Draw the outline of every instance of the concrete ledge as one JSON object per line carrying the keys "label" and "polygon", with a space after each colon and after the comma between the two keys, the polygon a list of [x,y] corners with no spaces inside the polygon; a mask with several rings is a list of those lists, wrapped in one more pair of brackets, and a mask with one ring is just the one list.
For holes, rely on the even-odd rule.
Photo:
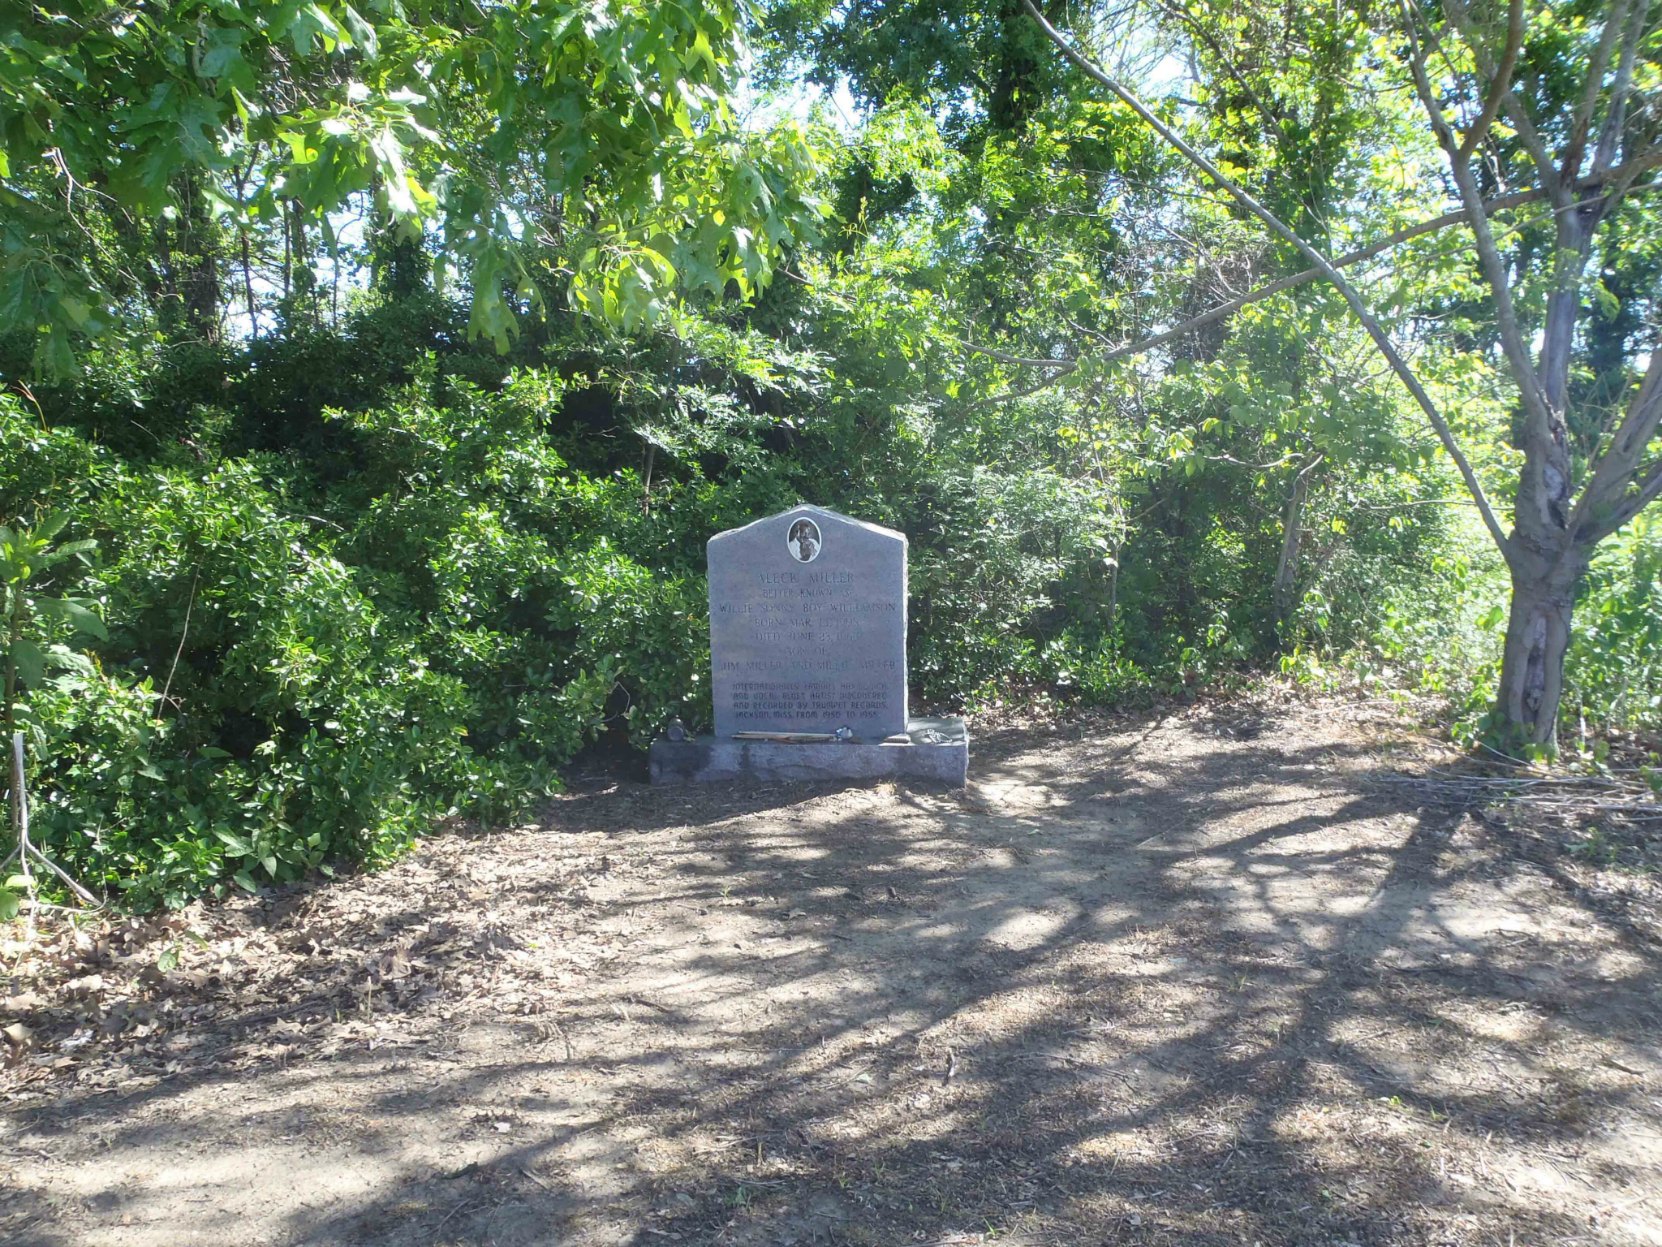
{"label": "concrete ledge", "polygon": [[967,779],[968,733],[962,719],[912,718],[906,733],[878,742],[792,742],[705,737],[676,741],[661,739],[651,745],[649,759],[651,782],[715,782],[745,779],[772,781],[902,778],[932,780],[962,787]]}

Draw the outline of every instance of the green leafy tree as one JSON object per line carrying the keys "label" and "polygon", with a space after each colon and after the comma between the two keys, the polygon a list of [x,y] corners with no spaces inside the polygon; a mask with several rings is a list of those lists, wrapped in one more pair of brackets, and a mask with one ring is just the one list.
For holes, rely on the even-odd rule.
{"label": "green leafy tree", "polygon": [[[1475,14],[1462,0],[1450,0],[1439,22],[1406,8],[1403,23],[1387,32],[1385,48],[1405,47],[1407,70],[1448,164],[1452,192],[1471,231],[1506,370],[1517,390],[1520,410],[1513,439],[1523,463],[1515,479],[1512,530],[1503,527],[1468,446],[1378,316],[1330,258],[1242,184],[1235,172],[1196,149],[1048,24],[1032,0],[1024,0],[1030,14],[1077,66],[1140,116],[1245,210],[1313,264],[1314,274],[1332,283],[1426,416],[1462,477],[1512,577],[1511,613],[1493,717],[1496,734],[1507,741],[1550,748],[1555,741],[1573,604],[1593,550],[1662,493],[1662,464],[1654,447],[1662,417],[1662,350],[1641,336],[1616,348],[1614,389],[1624,397],[1602,413],[1573,413],[1570,380],[1588,307],[1590,266],[1622,231],[1612,226],[1634,211],[1632,192],[1640,175],[1662,159],[1652,96],[1662,79],[1655,17],[1643,2],[1594,11],[1547,9],[1530,16],[1518,0],[1504,13]],[[1545,205],[1551,213],[1550,246],[1503,256],[1475,158],[1484,149],[1498,161],[1513,197],[1502,207]],[[1592,429],[1579,461],[1570,431],[1578,426]],[[1519,143],[1494,141],[1502,116]],[[1542,74],[1525,76],[1524,65],[1540,66]]]}
{"label": "green leafy tree", "polygon": [[247,300],[255,302],[246,241],[250,232],[284,231],[292,271],[304,273],[306,223],[332,237],[332,214],[355,198],[371,201],[386,230],[412,240],[428,227],[471,284],[472,331],[505,346],[521,314],[560,293],[582,311],[628,328],[653,321],[684,292],[749,292],[769,278],[782,250],[817,217],[797,190],[810,182],[814,155],[790,125],[758,137],[739,128],[728,101],[743,48],[743,8],[723,0],[671,6],[627,0],[566,4],[385,0],[253,3],[213,0],[134,6],[109,0],[66,0],[57,4],[8,4],[0,44],[0,317],[37,333],[36,364],[61,373],[73,367],[75,343],[132,320],[134,294],[144,294],[111,239],[152,219],[167,222],[176,243],[187,228],[205,274],[179,296],[198,326],[215,315],[216,220],[242,237]]}

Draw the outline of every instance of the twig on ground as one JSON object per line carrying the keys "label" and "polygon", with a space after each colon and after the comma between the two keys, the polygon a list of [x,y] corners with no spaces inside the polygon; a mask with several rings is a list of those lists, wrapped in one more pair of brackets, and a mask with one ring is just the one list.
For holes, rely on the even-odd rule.
{"label": "twig on ground", "polygon": [[1524,777],[1464,776],[1451,771],[1435,770],[1424,776],[1380,776],[1375,782],[1392,786],[1413,788],[1455,804],[1514,804],[1537,809],[1566,811],[1598,815],[1619,814],[1640,821],[1662,821],[1662,804],[1638,775],[1584,776],[1541,775]]}

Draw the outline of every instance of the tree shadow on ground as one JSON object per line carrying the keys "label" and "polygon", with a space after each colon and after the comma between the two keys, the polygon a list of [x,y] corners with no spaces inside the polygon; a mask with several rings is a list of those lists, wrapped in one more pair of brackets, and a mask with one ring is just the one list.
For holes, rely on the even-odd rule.
{"label": "tree shadow on ground", "polygon": [[[552,804],[543,833],[502,884],[503,939],[519,941],[578,894],[560,845],[584,844],[590,924],[547,955],[574,958],[595,931],[624,949],[574,984],[552,1015],[510,1016],[415,998],[401,1021],[412,1040],[390,1056],[359,1048],[265,1073],[202,1061],[125,1100],[70,1091],[31,1117],[32,1136],[52,1142],[94,1121],[104,1155],[206,1149],[227,1125],[167,1101],[253,1089],[260,1110],[236,1126],[252,1140],[307,1140],[368,1167],[362,1191],[285,1212],[268,1236],[304,1243],[872,1243],[915,1242],[1381,1244],[1623,1241],[1661,1190],[1655,1158],[1615,1137],[1630,1127],[1658,1130],[1654,1100],[1658,951],[1456,810],[1416,805],[1365,733],[1297,718],[1214,732],[1187,714],[1036,745],[1012,736],[977,754],[978,787],[965,797],[925,787],[669,790],[599,781]],[[433,928],[431,907],[414,904],[380,919],[382,933]],[[441,944],[431,959],[455,977],[491,951]],[[102,1215],[147,1216],[148,1192],[128,1188]],[[68,1243],[39,1208],[21,1205],[40,1244]],[[215,1024],[238,1036],[265,1024],[231,1017]]]}

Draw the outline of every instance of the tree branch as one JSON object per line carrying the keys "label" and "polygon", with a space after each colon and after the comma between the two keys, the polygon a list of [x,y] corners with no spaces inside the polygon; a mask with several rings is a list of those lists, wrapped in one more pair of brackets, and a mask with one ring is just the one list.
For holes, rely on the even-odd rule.
{"label": "tree branch", "polygon": [[1590,131],[1591,121],[1603,89],[1604,75],[1619,36],[1626,22],[1633,0],[1616,0],[1607,15],[1598,46],[1590,62],[1583,96],[1574,113],[1564,154],[1563,167],[1565,179],[1573,178],[1578,169]]}
{"label": "tree branch", "polygon": [[[1324,275],[1320,269],[1310,268],[1282,278],[1200,314],[1162,332],[1091,356],[1094,363],[1105,364],[1144,353],[1183,337],[1279,293],[1316,281]],[[1403,228],[1368,246],[1344,254],[1330,261],[1335,268],[1343,268],[1373,258],[1401,243],[1467,221],[1464,208]],[[1027,397],[1057,383],[1076,370],[1081,359],[1026,360],[1021,357],[980,347],[963,339],[955,339],[967,349],[1001,358],[1003,362],[1056,369],[1049,377],[1023,389],[979,400],[970,409]],[[1545,190],[1539,188],[1486,200],[1485,207],[1491,213],[1547,199]],[[1610,180],[1662,164],[1662,151],[1654,152],[1609,171]],[[1069,326],[1084,335],[1102,340],[1103,336],[1068,318]],[[1662,187],[1662,182],[1649,182],[1630,189],[1630,193]],[[786,275],[801,281],[794,273]]]}
{"label": "tree branch", "polygon": [[1512,544],[1494,512],[1480,481],[1443,415],[1381,325],[1349,282],[1334,268],[1330,261],[1161,121],[1132,94],[1076,48],[1051,25],[1032,0],[1022,0],[1029,14],[1064,56],[1130,108],[1161,137],[1255,217],[1299,251],[1333,284],[1432,424],[1440,440],[1459,471],[1497,547],[1510,564],[1514,558]]}
{"label": "tree branch", "polygon": [[1278,128],[1282,121],[1281,116],[1269,106],[1252,86],[1206,27],[1186,9],[1168,0],[1160,0],[1160,6],[1168,13],[1184,22],[1206,45],[1221,62],[1225,70],[1249,98],[1270,128]]}
{"label": "tree branch", "polygon": [[1495,299],[1496,318],[1502,345],[1517,384],[1526,411],[1540,436],[1546,437],[1551,424],[1550,407],[1521,331],[1512,300],[1506,267],[1496,244],[1468,158],[1462,157],[1451,127],[1438,102],[1428,76],[1425,56],[1415,32],[1415,11],[1410,0],[1404,0],[1404,29],[1409,42],[1409,64],[1417,91],[1431,121],[1436,137],[1447,153],[1453,178],[1467,213],[1484,275]]}
{"label": "tree branch", "polygon": [[[1095,359],[1103,363],[1143,353],[1193,332],[1246,307],[1282,292],[1320,279],[1324,275],[1319,268],[1308,268],[1277,280],[1237,298],[1217,306],[1157,335],[1115,348]],[[1345,268],[1375,257],[1402,243],[1468,221],[1468,213],[1462,208],[1398,230],[1374,243],[1335,258],[1331,261],[1333,268]],[[1548,198],[1545,189],[1536,188],[1497,197],[1484,202],[1485,212],[1492,213],[1522,206]],[[1662,151],[1654,151],[1607,172],[1607,180],[1613,184],[1626,175],[1635,175],[1662,164]],[[1662,182],[1650,182],[1627,189],[1631,193],[1662,187]],[[1590,188],[1601,183],[1589,180],[1583,185]]]}
{"label": "tree branch", "polygon": [[1628,496],[1618,503],[1605,523],[1599,526],[1597,540],[1601,540],[1617,531],[1634,518],[1646,507],[1662,496],[1662,460],[1653,465],[1646,477],[1640,481],[1637,493]]}
{"label": "tree branch", "polygon": [[[1116,348],[1097,358],[1104,363],[1139,354],[1191,333],[1246,307],[1285,291],[1320,279],[1324,276],[1322,269],[1311,267],[1276,280],[1233,300],[1217,306],[1157,335]],[[1331,260],[1334,269],[1348,267],[1375,257],[1403,242],[1462,223],[1468,218],[1466,212],[1461,209],[1403,228],[1368,246],[1344,254]],[[1494,211],[1519,206],[1544,198],[1544,193],[1537,190],[1501,197],[1489,203]]]}
{"label": "tree branch", "polygon": [[1507,41],[1499,64],[1492,74],[1489,95],[1479,116],[1469,129],[1459,148],[1459,159],[1468,159],[1486,135],[1503,105],[1510,90],[1510,82],[1522,45],[1525,29],[1523,0],[1511,0],[1508,14]]}
{"label": "tree branch", "polygon": [[973,352],[985,355],[1011,365],[1023,367],[1036,367],[1071,370],[1077,367],[1079,360],[1072,358],[1063,358],[1023,357],[992,347],[981,345],[962,338],[954,338],[960,345]]}
{"label": "tree branch", "polygon": [[[1463,0],[1444,0],[1444,8],[1449,18],[1473,52],[1479,70],[1489,79],[1533,164],[1549,198],[1559,207],[1568,206],[1570,199],[1569,186],[1574,174],[1562,174],[1523,103],[1518,99],[1509,82],[1499,80],[1496,72],[1498,68],[1477,36]],[[1427,24],[1428,35],[1435,41],[1435,31]]]}
{"label": "tree branch", "polygon": [[[1650,362],[1639,388],[1609,444],[1599,456],[1573,510],[1568,528],[1577,541],[1592,545],[1618,529],[1645,504],[1622,517],[1626,484],[1637,472],[1644,453],[1662,425],[1662,340],[1652,344]],[[1603,508],[1606,512],[1602,519],[1598,513]]]}
{"label": "tree branch", "polygon": [[1068,368],[1054,372],[1032,384],[1021,389],[990,396],[973,403],[966,410],[973,411],[1000,403],[1020,400],[1038,393],[1054,385],[1077,369],[1077,362]]}
{"label": "tree branch", "polygon": [[1636,4],[1630,17],[1631,25],[1625,37],[1609,108],[1594,155],[1593,171],[1597,173],[1607,167],[1614,158],[1621,131],[1625,124],[1627,107],[1632,88],[1633,69],[1638,47],[1643,38],[1649,6]]}

